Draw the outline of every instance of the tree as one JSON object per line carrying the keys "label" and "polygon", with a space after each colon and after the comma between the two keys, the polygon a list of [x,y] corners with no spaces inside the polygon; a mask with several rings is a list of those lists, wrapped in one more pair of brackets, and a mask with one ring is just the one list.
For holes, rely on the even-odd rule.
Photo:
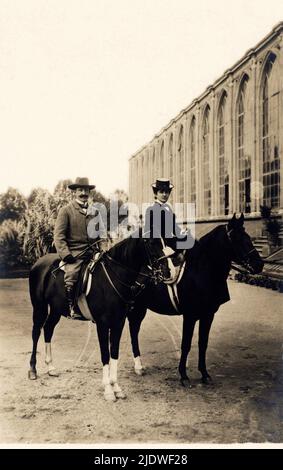
{"label": "tree", "polygon": [[34,263],[36,259],[50,251],[52,251],[54,226],[58,211],[58,206],[54,201],[53,196],[46,190],[39,188],[32,191],[25,219],[26,225],[25,238],[24,236],[23,249],[25,254],[30,263]]}
{"label": "tree", "polygon": [[0,194],[0,224],[5,220],[20,220],[23,216],[26,210],[27,205],[24,197],[17,189],[9,187],[6,193]]}
{"label": "tree", "polygon": [[271,208],[267,206],[260,206],[260,209],[261,215],[264,221],[265,229],[265,230],[267,234],[269,244],[272,248],[276,247],[280,245],[280,240],[279,235],[280,229],[280,225],[277,220],[273,215],[272,212],[272,208]]}
{"label": "tree", "polygon": [[73,198],[73,194],[71,190],[67,188],[73,182],[69,179],[65,179],[58,182],[58,183],[55,187],[53,194],[53,202],[56,207],[53,208],[57,210],[57,215],[58,213],[60,208],[64,206],[70,202]]}
{"label": "tree", "polygon": [[16,266],[20,264],[23,264],[24,260],[22,248],[23,244],[24,230],[24,224],[23,220],[19,221],[7,219],[0,225],[0,264],[1,268],[5,270]]}

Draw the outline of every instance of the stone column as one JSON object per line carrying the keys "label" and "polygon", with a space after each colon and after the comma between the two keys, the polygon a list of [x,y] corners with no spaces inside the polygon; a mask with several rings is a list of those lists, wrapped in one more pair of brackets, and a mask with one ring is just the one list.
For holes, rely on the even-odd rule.
{"label": "stone column", "polygon": [[171,195],[170,201],[173,205],[174,204],[176,200],[178,188],[177,175],[177,149],[177,138],[176,123],[174,122],[172,126],[173,140],[173,166],[174,184],[174,188],[172,192],[172,197]]}
{"label": "stone column", "polygon": [[280,97],[279,101],[280,105],[279,110],[279,146],[280,168],[280,212],[283,213],[283,187],[282,189],[283,183],[283,32],[280,33],[278,40],[278,53],[277,53],[279,64],[278,62],[279,68],[279,81]]}
{"label": "stone column", "polygon": [[253,206],[255,212],[260,213],[260,205],[262,204],[263,200],[264,189],[263,184],[263,160],[262,137],[262,75],[264,63],[263,62],[263,57],[255,62],[255,67],[254,71],[255,79],[255,111],[256,115],[255,124],[255,139],[254,143],[255,161],[255,168],[254,175],[255,181],[258,186],[258,197]]}
{"label": "stone column", "polygon": [[199,103],[196,103],[196,107],[195,116],[196,120],[195,147],[195,151],[196,165],[195,169],[196,173],[196,217],[198,220],[201,216],[203,211],[202,210],[203,200],[201,191],[202,185],[201,169],[202,151],[201,143],[202,135],[201,129],[202,125],[202,111],[200,107]]}
{"label": "stone column", "polygon": [[[216,138],[217,126],[217,105],[216,101],[215,92],[213,88],[210,93],[210,130],[209,153],[210,166],[211,188],[211,215],[208,217],[210,218],[217,215],[217,200],[219,189],[217,178],[218,172],[216,174],[216,169],[217,157],[216,159],[217,151],[217,142]],[[207,214],[204,215],[207,216]]]}
{"label": "stone column", "polygon": [[249,134],[250,138],[249,147],[249,152],[251,156],[251,214],[254,215],[259,211],[259,205],[260,203],[258,190],[260,178],[259,173],[259,156],[257,142],[259,134],[259,114],[258,97],[259,99],[257,80],[258,73],[257,66],[257,62],[255,57],[252,57],[250,64],[250,101],[251,99],[250,108],[250,123]]}
{"label": "stone column", "polygon": [[188,117],[187,112],[185,115],[183,124],[184,128],[184,203],[187,203],[189,199],[189,179],[190,175],[189,158],[189,123],[190,121]]}
{"label": "stone column", "polygon": [[232,81],[231,86],[231,113],[232,125],[231,123],[232,131],[231,150],[232,154],[231,163],[232,170],[231,181],[231,195],[230,199],[231,205],[231,213],[237,212],[239,207],[238,200],[238,193],[239,195],[238,187],[239,172],[238,157],[238,152],[237,150],[238,146],[237,139],[238,132],[237,128],[238,126],[237,111],[237,103],[239,91],[239,86],[240,84],[238,79]]}
{"label": "stone column", "polygon": [[164,177],[168,178],[168,132],[167,130],[164,134],[163,138],[164,142]]}
{"label": "stone column", "polygon": [[233,164],[233,142],[234,130],[233,107],[233,99],[234,95],[232,74],[227,75],[227,96],[226,100],[225,121],[225,157],[228,162],[229,188],[229,214],[233,213],[233,184],[233,175],[234,171]]}

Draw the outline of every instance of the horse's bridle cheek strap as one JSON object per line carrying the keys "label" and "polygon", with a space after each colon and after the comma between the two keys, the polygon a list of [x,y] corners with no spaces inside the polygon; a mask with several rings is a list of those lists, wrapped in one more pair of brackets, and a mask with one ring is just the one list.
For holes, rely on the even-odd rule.
{"label": "horse's bridle cheek strap", "polygon": [[[257,250],[256,249],[254,246],[252,249],[248,251],[242,259],[243,262],[247,262],[246,261],[251,253]],[[227,224],[226,227],[226,231],[228,239],[232,245],[231,234],[231,232],[235,229],[230,229],[230,231]]]}

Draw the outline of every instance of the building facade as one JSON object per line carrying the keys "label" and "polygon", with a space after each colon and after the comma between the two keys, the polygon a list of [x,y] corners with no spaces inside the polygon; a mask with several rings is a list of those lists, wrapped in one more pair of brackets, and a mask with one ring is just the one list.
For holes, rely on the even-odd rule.
{"label": "building facade", "polygon": [[175,186],[171,202],[186,202],[195,203],[196,209],[197,234],[203,233],[214,224],[227,219],[234,213],[244,212],[248,229],[254,237],[261,234],[260,205],[271,207],[273,212],[279,215],[283,213],[283,191],[279,189],[283,176],[283,21],[267,36],[226,72],[156,135],[153,139],[130,158],[129,195],[130,201],[140,205],[152,200],[151,183],[158,177],[169,177]]}

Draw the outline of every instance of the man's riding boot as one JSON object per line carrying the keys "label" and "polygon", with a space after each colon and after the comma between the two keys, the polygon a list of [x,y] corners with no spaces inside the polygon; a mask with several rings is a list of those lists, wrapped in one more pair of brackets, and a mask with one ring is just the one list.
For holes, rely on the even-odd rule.
{"label": "man's riding boot", "polygon": [[72,286],[65,286],[66,293],[68,305],[69,305],[69,317],[73,319],[77,319],[81,318],[81,315],[77,314],[74,310],[74,287]]}

